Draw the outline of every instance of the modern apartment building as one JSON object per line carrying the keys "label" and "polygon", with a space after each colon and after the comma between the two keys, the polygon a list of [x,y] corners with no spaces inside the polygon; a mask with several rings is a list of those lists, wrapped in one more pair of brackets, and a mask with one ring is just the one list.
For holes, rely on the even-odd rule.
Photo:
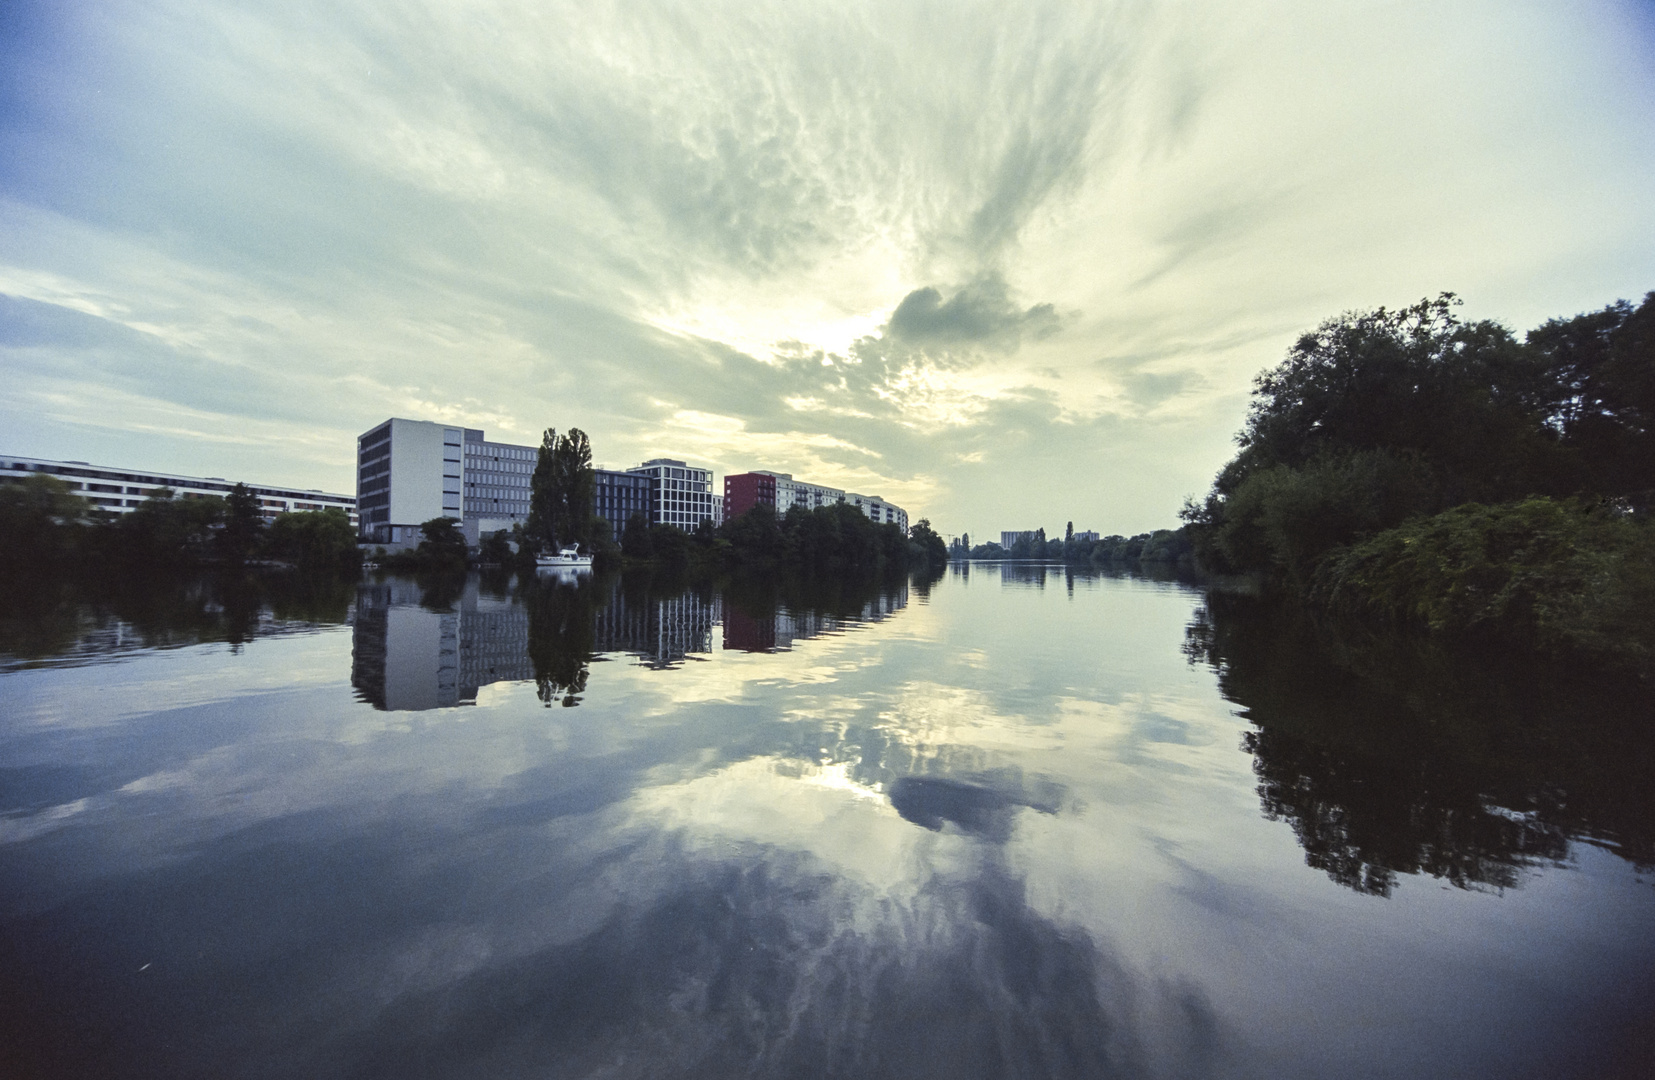
{"label": "modern apartment building", "polygon": [[644,514],[647,520],[653,512],[653,482],[650,476],[598,468],[595,472],[594,513],[609,523],[614,540],[619,543],[626,524],[634,514]]}
{"label": "modern apartment building", "polygon": [[725,520],[732,520],[759,504],[779,507],[777,488],[782,475],[761,471],[729,475],[724,478],[723,511]]}
{"label": "modern apartment building", "polygon": [[794,507],[808,510],[848,501],[875,522],[897,524],[906,532],[909,520],[906,511],[876,496],[868,496],[797,480],[792,475],[764,470],[725,476],[723,510],[726,521],[732,519],[761,503],[772,506],[781,514]]}
{"label": "modern apartment building", "polygon": [[853,504],[874,522],[889,524],[897,524],[905,534],[909,527],[908,515],[905,510],[878,497],[846,492],[843,501]]}
{"label": "modern apartment building", "polygon": [[1036,535],[1036,530],[1019,530],[1017,531],[1002,531],[1000,535],[1000,546],[1004,549],[1009,550],[1020,541],[1026,539],[1032,542]]}
{"label": "modern apartment building", "polygon": [[718,525],[722,519],[722,504],[716,502],[713,494],[711,470],[691,466],[679,459],[653,459],[626,471],[634,475],[647,476],[651,481],[651,523],[674,525],[686,531],[693,531],[703,519]]}
{"label": "modern apartment building", "polygon": [[[87,499],[95,509],[114,514],[130,513],[159,490],[170,489],[181,498],[226,497],[237,482],[217,477],[198,477],[119,466],[93,465],[87,462],[0,455],[0,482],[20,480],[28,473],[52,474],[67,483],[71,490]],[[355,525],[357,521],[356,500],[351,496],[242,481],[258,500],[261,513],[267,521],[284,512],[317,511],[332,508],[344,510]]]}

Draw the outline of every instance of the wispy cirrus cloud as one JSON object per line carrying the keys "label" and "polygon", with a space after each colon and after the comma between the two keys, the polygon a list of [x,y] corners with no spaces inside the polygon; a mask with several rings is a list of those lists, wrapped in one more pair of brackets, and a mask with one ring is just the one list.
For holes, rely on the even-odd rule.
{"label": "wispy cirrus cloud", "polygon": [[[1451,287],[1518,328],[1655,285],[1655,211],[1643,196],[1655,160],[1648,22],[1612,0],[1553,9],[1482,2],[1386,13],[1291,0],[1173,5],[1043,2],[1012,9],[932,3],[551,4],[512,0],[254,4],[239,0],[85,3],[14,5],[0,51],[0,292],[17,301],[0,309],[0,418],[19,452],[114,456],[189,471],[223,471],[213,416],[261,441],[246,468],[305,486],[351,487],[350,436],[393,413],[431,415],[530,442],[543,427],[583,426],[607,460],[699,453],[722,470],[767,467],[912,498],[952,531],[1072,517],[1115,532],[1162,525],[1228,454],[1253,372],[1276,361],[1297,332],[1341,309],[1404,302]],[[76,420],[38,405],[58,377],[89,389]],[[134,398],[197,419],[132,427]],[[331,458],[280,431],[339,432]],[[1059,456],[1083,465],[1084,485],[1044,466]]]}

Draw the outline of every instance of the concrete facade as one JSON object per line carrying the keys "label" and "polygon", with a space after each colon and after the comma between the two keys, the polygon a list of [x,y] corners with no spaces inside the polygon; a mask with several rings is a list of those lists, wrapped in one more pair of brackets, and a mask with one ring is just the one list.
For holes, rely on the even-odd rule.
{"label": "concrete facade", "polygon": [[392,417],[358,439],[358,503],[361,508],[360,536],[367,542],[392,546],[415,544],[420,539],[419,526],[424,522],[444,515],[460,520],[468,544],[476,545],[482,536],[527,521],[532,477],[539,448],[486,440],[483,430]]}

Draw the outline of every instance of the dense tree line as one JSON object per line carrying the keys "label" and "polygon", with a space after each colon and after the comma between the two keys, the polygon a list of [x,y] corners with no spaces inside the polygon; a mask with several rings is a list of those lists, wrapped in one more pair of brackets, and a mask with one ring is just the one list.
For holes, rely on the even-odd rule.
{"label": "dense tree line", "polygon": [[668,525],[652,524],[641,514],[634,515],[623,531],[620,549],[625,559],[683,566],[696,565],[720,569],[792,569],[821,573],[875,573],[887,570],[941,566],[947,562],[947,545],[923,518],[906,533],[894,523],[875,523],[853,505],[838,504],[807,510],[795,507],[780,515],[774,508],[761,504],[715,528],[706,520],[691,534]]}
{"label": "dense tree line", "polygon": [[1034,536],[1023,535],[1008,549],[995,541],[971,546],[969,534],[962,535],[948,546],[948,557],[958,560],[1042,560],[1103,567],[1130,566],[1144,564],[1189,567],[1193,561],[1193,549],[1188,529],[1157,530],[1132,536],[1110,535],[1093,540],[1075,537],[1070,522],[1064,539],[1045,539],[1043,528],[1035,531]]}
{"label": "dense tree line", "polygon": [[1397,311],[1382,309],[1333,318],[1299,339],[1281,364],[1259,376],[1238,453],[1220,472],[1208,497],[1183,511],[1201,564],[1220,572],[1250,572],[1339,609],[1385,617],[1446,632],[1487,634],[1646,667],[1655,657],[1655,540],[1649,513],[1655,494],[1655,296],[1654,292],[1636,307],[1624,301],[1570,319],[1553,319],[1520,339],[1496,322],[1458,320],[1450,293]]}
{"label": "dense tree line", "polygon": [[253,561],[288,563],[313,572],[354,571],[359,564],[355,532],[343,510],[283,513],[266,524],[254,495],[239,483],[227,497],[181,497],[163,487],[129,513],[118,515],[98,510],[55,477],[37,474],[0,484],[0,572],[17,579],[45,571],[110,570],[174,570],[211,565],[241,566]]}

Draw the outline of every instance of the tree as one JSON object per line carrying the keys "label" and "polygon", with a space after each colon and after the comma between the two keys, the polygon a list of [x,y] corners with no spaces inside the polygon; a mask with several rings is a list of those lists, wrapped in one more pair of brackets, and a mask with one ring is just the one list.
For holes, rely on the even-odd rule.
{"label": "tree", "polygon": [[653,557],[653,546],[650,533],[650,522],[644,513],[635,511],[630,516],[623,530],[621,546],[623,555],[629,558],[646,559]]}
{"label": "tree", "polygon": [[177,498],[171,488],[158,488],[138,507],[115,522],[115,556],[122,561],[154,567],[180,567],[199,562],[206,554],[216,529],[224,519],[225,501],[217,497]]}
{"label": "tree", "polygon": [[1618,496],[1633,496],[1645,507],[1655,500],[1655,365],[1655,292],[1650,292],[1635,310],[1626,300],[1567,320],[1552,319],[1526,336],[1526,344],[1537,353],[1553,393],[1548,405],[1550,423],[1562,433],[1564,444],[1579,454],[1592,491]]}
{"label": "tree", "polygon": [[1568,462],[1546,417],[1549,397],[1542,364],[1504,328],[1492,322],[1461,323],[1452,312],[1459,302],[1450,292],[1403,309],[1348,314],[1328,321],[1298,340],[1280,365],[1258,376],[1246,425],[1237,440],[1242,450],[1221,472],[1215,487],[1223,497],[1233,493],[1250,474],[1279,465],[1299,468],[1320,457],[1370,451],[1423,461],[1440,479],[1449,500],[1510,498],[1531,491],[1568,487]]}
{"label": "tree", "polygon": [[571,428],[566,435],[559,437],[554,429],[548,428],[544,434],[531,484],[530,514],[526,531],[534,543],[543,548],[555,548],[566,544],[590,546],[595,479],[589,439],[579,428]]}
{"label": "tree", "polygon": [[466,563],[466,544],[458,519],[444,516],[428,520],[421,525],[422,539],[415,551],[415,557],[429,569],[453,569],[464,570]]}
{"label": "tree", "polygon": [[224,526],[217,535],[216,544],[222,557],[227,561],[237,565],[244,562],[258,544],[264,525],[257,497],[242,483],[237,482],[225,500]]}
{"label": "tree", "polygon": [[65,482],[45,474],[34,474],[21,481],[0,484],[0,565],[7,573],[28,574],[44,567],[67,561],[76,551],[90,508],[86,500],[74,494]]}
{"label": "tree", "polygon": [[1455,296],[1445,293],[1403,309],[1351,313],[1329,320],[1297,341],[1281,364],[1259,376],[1238,452],[1219,474],[1205,502],[1188,504],[1180,515],[1193,527],[1197,555],[1211,570],[1268,570],[1304,584],[1327,552],[1417,515],[1435,514],[1468,501],[1499,502],[1533,493],[1554,494],[1576,490],[1582,477],[1579,456],[1564,444],[1556,418],[1558,394],[1541,355],[1494,322],[1463,323],[1454,316]]}
{"label": "tree", "polygon": [[924,566],[941,566],[948,561],[948,549],[941,536],[934,531],[928,519],[922,518],[910,528],[909,533],[913,560]]}
{"label": "tree", "polygon": [[265,549],[276,557],[291,561],[307,572],[349,572],[358,569],[361,561],[355,533],[346,513],[342,509],[330,508],[320,511],[282,513],[270,524],[265,540]]}
{"label": "tree", "polygon": [[505,530],[498,530],[491,533],[480,542],[479,549],[479,562],[504,566],[511,562],[513,553],[510,546],[509,533]]}

